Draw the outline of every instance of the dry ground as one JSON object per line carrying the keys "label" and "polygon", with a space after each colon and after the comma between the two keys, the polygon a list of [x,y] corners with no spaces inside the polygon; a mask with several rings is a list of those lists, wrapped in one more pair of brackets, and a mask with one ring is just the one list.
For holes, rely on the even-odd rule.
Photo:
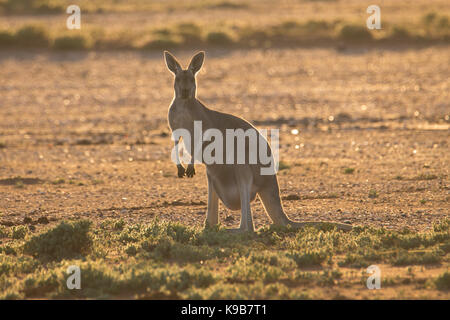
{"label": "dry ground", "polygon": [[[433,47],[424,49],[380,50],[350,49],[344,52],[318,49],[231,51],[208,52],[205,68],[199,75],[198,96],[211,108],[236,114],[256,123],[259,128],[280,128],[280,159],[290,167],[279,172],[281,191],[288,214],[295,219],[329,219],[396,229],[406,227],[423,230],[448,215],[449,205],[449,89],[449,47]],[[203,223],[206,198],[206,180],[203,166],[198,166],[198,174],[192,179],[175,178],[176,169],[170,158],[171,143],[166,119],[167,109],[172,97],[172,79],[163,62],[161,54],[121,53],[77,53],[57,54],[20,52],[1,54],[0,162],[0,208],[2,224],[20,224],[27,215],[33,218],[44,216],[51,220],[84,216],[94,220],[119,216],[132,221],[150,220],[156,216],[195,225]],[[221,209],[221,221],[227,225],[239,224],[239,213]],[[259,202],[253,209],[257,227],[269,222]],[[177,52],[185,63],[191,52]],[[14,177],[28,178],[22,181]]]}

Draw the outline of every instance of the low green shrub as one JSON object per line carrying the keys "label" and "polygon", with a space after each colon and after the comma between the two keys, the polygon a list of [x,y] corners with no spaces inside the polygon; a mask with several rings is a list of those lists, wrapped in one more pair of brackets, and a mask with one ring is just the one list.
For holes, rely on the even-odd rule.
{"label": "low green shrub", "polygon": [[92,244],[92,240],[89,231],[91,223],[85,219],[80,221],[68,223],[63,221],[57,226],[41,234],[34,236],[25,243],[24,248],[24,252],[42,260],[58,260],[78,257],[87,254],[91,248]]}

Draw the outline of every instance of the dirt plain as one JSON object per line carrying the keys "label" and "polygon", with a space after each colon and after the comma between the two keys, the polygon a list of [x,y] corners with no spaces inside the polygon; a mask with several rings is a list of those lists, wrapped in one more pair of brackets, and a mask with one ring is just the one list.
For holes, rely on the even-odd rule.
{"label": "dirt plain", "polygon": [[[429,229],[433,223],[449,216],[449,82],[450,49],[445,46],[418,48],[348,48],[343,50],[327,49],[212,50],[207,53],[205,66],[198,76],[198,97],[211,108],[241,116],[262,128],[280,128],[280,160],[284,163],[278,177],[285,208],[290,217],[297,220],[326,219],[395,229],[412,228],[419,231]],[[132,221],[147,221],[156,218],[198,225],[203,224],[207,193],[204,167],[198,166],[194,179],[179,179],[170,157],[172,145],[167,124],[167,110],[173,95],[172,77],[165,67],[161,53],[123,52],[56,53],[55,52],[1,52],[0,61],[2,75],[0,79],[1,101],[0,198],[1,224],[16,225],[43,217],[51,221],[84,217],[95,221],[113,217]],[[237,226],[240,213],[227,210],[221,206],[220,221],[227,226]],[[253,208],[256,227],[270,223],[258,200]],[[175,52],[185,64],[192,52]]]}

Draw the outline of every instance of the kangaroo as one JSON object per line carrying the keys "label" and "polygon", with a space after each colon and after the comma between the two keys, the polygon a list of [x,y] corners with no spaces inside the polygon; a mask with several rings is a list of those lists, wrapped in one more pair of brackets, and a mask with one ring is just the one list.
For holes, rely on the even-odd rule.
{"label": "kangaroo", "polygon": [[[229,229],[236,232],[254,232],[254,227],[250,204],[258,195],[266,211],[274,225],[286,226],[290,225],[295,228],[301,228],[307,226],[315,226],[325,223],[320,221],[296,222],[288,218],[283,209],[276,172],[270,175],[261,175],[262,163],[250,164],[239,164],[235,163],[229,164],[225,162],[220,163],[206,164],[208,191],[207,209],[205,227],[213,227],[219,223],[218,214],[219,198],[227,208],[234,210],[241,210],[241,217],[239,229]],[[168,112],[168,120],[171,131],[182,129],[189,130],[190,136],[194,137],[194,121],[201,121],[203,130],[214,128],[220,131],[225,136],[226,129],[241,129],[245,130],[252,129],[258,132],[258,138],[263,140],[270,154],[272,154],[269,144],[254,126],[242,118],[229,114],[209,109],[196,97],[196,76],[203,64],[206,55],[203,51],[194,55],[187,69],[183,69],[175,57],[168,52],[164,51],[166,66],[174,74],[174,97]],[[195,174],[195,156],[190,151],[191,159],[185,169],[179,158],[180,139],[172,134],[176,156],[178,175],[181,178],[185,176],[192,178]],[[341,230],[347,231],[352,229],[351,225],[339,223],[331,223]],[[193,148],[194,142],[193,137],[188,143]],[[249,144],[244,147],[249,151]]]}

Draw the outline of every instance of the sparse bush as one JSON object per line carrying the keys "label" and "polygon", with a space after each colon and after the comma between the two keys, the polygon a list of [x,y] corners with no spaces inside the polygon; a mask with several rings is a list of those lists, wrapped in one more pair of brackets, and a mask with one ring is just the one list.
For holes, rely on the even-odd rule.
{"label": "sparse bush", "polygon": [[202,41],[202,30],[199,26],[194,23],[182,23],[176,26],[176,28],[177,32],[180,36],[182,39],[182,43],[186,45],[193,45],[200,44]]}
{"label": "sparse bush", "polygon": [[195,229],[178,223],[166,222],[161,223],[156,220],[147,227],[144,228],[142,232],[145,237],[149,237],[158,238],[162,236],[167,236],[174,240],[178,242],[184,243],[188,243],[195,237],[196,233]]}
{"label": "sparse bush", "polygon": [[339,37],[344,40],[353,41],[367,41],[372,40],[372,35],[365,25],[344,24],[340,29],[339,32]]}
{"label": "sparse bush", "polygon": [[5,245],[2,247],[0,247],[0,253],[5,253],[7,255],[16,255],[17,253],[16,247],[8,244],[9,245]]}
{"label": "sparse bush", "polygon": [[53,181],[52,180],[52,184],[57,185],[66,183],[64,182],[66,181],[62,178],[59,178],[57,179]]}
{"label": "sparse bush", "polygon": [[48,47],[50,43],[50,39],[47,30],[43,26],[37,25],[29,25],[25,26],[18,30],[15,36],[17,45],[27,47],[38,47],[43,48]]}
{"label": "sparse bush", "polygon": [[9,235],[9,233],[6,227],[0,225],[0,239],[3,238],[7,238]]}
{"label": "sparse bush", "polygon": [[45,0],[7,0],[1,4],[0,2],[0,7],[4,8],[6,12],[11,13],[17,14],[32,13],[43,14],[62,13],[65,9],[65,5],[63,0],[51,0],[53,1]]}
{"label": "sparse bush", "polygon": [[11,32],[2,30],[1,32],[0,30],[0,48],[5,47],[9,47],[15,43],[15,39],[13,34]]}
{"label": "sparse bush", "polygon": [[345,168],[344,170],[344,174],[353,174],[355,170],[354,168]]}
{"label": "sparse bush", "polygon": [[279,171],[286,170],[291,168],[291,165],[288,163],[284,161],[279,161],[279,162],[278,166],[279,165],[278,169]]}
{"label": "sparse bush", "polygon": [[14,239],[24,239],[28,231],[28,227],[26,226],[15,226],[12,228],[11,237]]}
{"label": "sparse bush", "polygon": [[281,268],[277,266],[278,262],[278,258],[274,255],[268,256],[269,255],[252,254],[247,257],[243,257],[236,261],[228,270],[230,275],[228,280],[235,282],[239,282],[253,280],[261,280],[266,282],[270,282],[278,280],[285,274]]}
{"label": "sparse bush", "polygon": [[0,275],[15,274],[15,275],[20,274],[26,274],[35,272],[38,269],[39,265],[38,261],[30,257],[26,256],[21,256],[17,257],[4,255],[0,255]]}
{"label": "sparse bush", "polygon": [[434,224],[433,226],[433,230],[436,232],[445,232],[449,233],[450,231],[450,218],[447,218],[442,221],[442,222]]}
{"label": "sparse bush", "polygon": [[430,265],[439,264],[442,258],[440,253],[438,249],[438,251],[419,253],[414,252],[412,253],[401,251],[397,253],[392,257],[391,261],[392,265],[396,266],[415,265]]}
{"label": "sparse bush", "polygon": [[113,229],[116,230],[123,230],[123,229],[125,225],[125,221],[123,219],[119,219],[113,222]]}
{"label": "sparse bush", "polygon": [[83,220],[71,223],[62,222],[57,226],[39,235],[34,236],[25,243],[24,248],[24,252],[42,260],[57,260],[73,258],[86,254],[91,248],[92,244],[92,240],[89,234],[90,222],[86,220]]}
{"label": "sparse bush", "polygon": [[77,36],[66,36],[58,37],[55,39],[53,47],[56,49],[61,50],[82,50],[86,49],[90,47],[90,43],[86,37],[79,35],[75,35]]}
{"label": "sparse bush", "polygon": [[330,255],[326,252],[322,250],[309,250],[311,251],[303,252],[292,252],[288,254],[287,255],[287,256],[295,261],[298,267],[305,267],[318,266],[322,264],[329,256]]}
{"label": "sparse bush", "polygon": [[146,49],[158,49],[162,50],[165,49],[169,49],[177,47],[180,44],[173,37],[167,36],[169,37],[160,37],[150,41],[141,48]]}
{"label": "sparse bush", "polygon": [[430,25],[436,21],[437,19],[437,14],[434,12],[429,12],[423,16],[422,20],[425,25]]}
{"label": "sparse bush", "polygon": [[244,3],[240,3],[227,1],[223,1],[221,2],[209,5],[208,7],[210,8],[233,9],[240,9],[247,8],[248,6],[248,5]]}
{"label": "sparse bush", "polygon": [[389,39],[396,40],[408,40],[411,38],[411,34],[410,33],[406,28],[399,26],[394,26],[391,31],[389,35]]}
{"label": "sparse bush", "polygon": [[28,275],[24,281],[23,291],[24,291],[26,297],[40,297],[44,296],[49,293],[57,291],[63,282],[62,279],[58,279],[58,274],[54,271],[47,272],[42,270],[40,273]]}
{"label": "sparse bush", "polygon": [[433,180],[439,178],[435,175],[433,174],[422,174],[418,175],[415,179],[416,180]]}
{"label": "sparse bush", "polygon": [[372,198],[377,198],[378,196],[378,192],[376,190],[372,189],[369,191],[368,197],[374,199]]}
{"label": "sparse bush", "polygon": [[216,32],[211,32],[207,34],[206,40],[209,44],[218,45],[227,45],[233,42],[231,37],[225,32],[219,31],[214,31]]}
{"label": "sparse bush", "polygon": [[[121,281],[125,281],[125,277],[119,271],[114,268],[108,268],[103,264],[88,262],[78,265],[82,271],[82,286],[83,290],[73,290],[69,293],[73,295],[88,297],[102,296],[106,297],[111,294],[116,294],[120,292],[121,287]],[[61,293],[66,294],[67,290],[65,290]]]}
{"label": "sparse bush", "polygon": [[344,259],[337,264],[341,267],[359,268],[368,266],[371,264],[378,262],[382,260],[382,256],[374,250],[363,249],[356,253],[347,253]]}
{"label": "sparse bush", "polygon": [[137,250],[136,246],[132,245],[130,245],[126,247],[125,252],[126,254],[127,252],[127,255],[131,256],[135,256],[137,254]]}
{"label": "sparse bush", "polygon": [[178,243],[167,237],[162,237],[155,240],[150,240],[144,241],[141,245],[143,249],[153,254],[154,258],[161,261],[168,260],[180,262],[187,262],[202,261],[222,255],[220,252],[206,246],[196,246]]}
{"label": "sparse bush", "polygon": [[448,291],[450,290],[450,272],[447,271],[445,272],[436,278],[434,282],[436,286],[439,290]]}

